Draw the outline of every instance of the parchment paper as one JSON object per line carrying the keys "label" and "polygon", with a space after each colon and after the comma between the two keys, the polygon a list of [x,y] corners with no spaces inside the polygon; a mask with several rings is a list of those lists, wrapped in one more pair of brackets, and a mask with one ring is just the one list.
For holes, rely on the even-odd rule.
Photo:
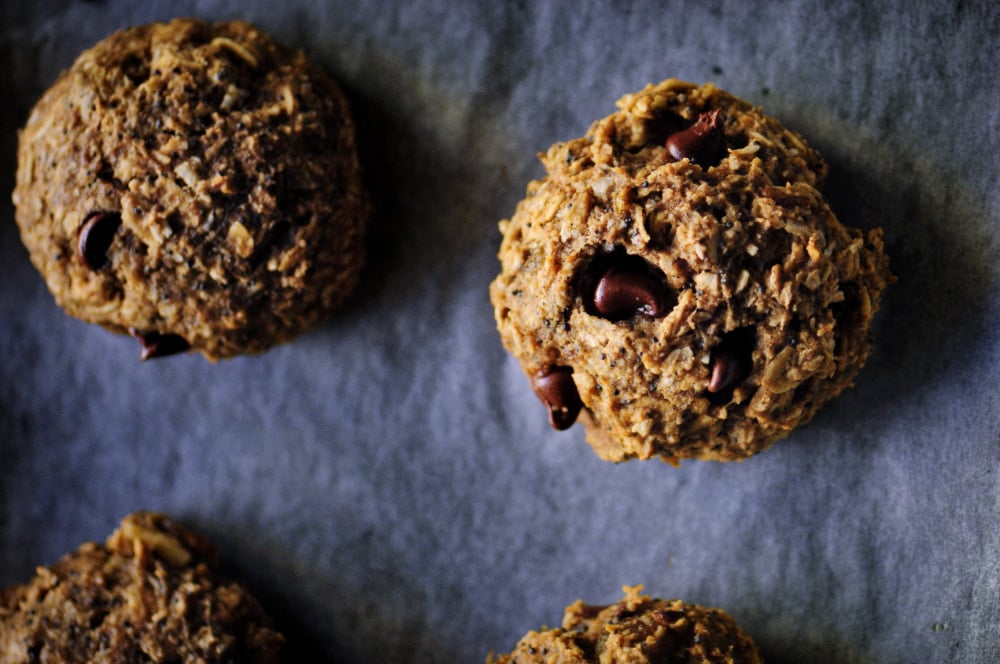
{"label": "parchment paper", "polygon": [[[20,244],[7,194],[0,209],[0,586],[18,583],[86,540],[102,540],[131,510],[160,509],[210,537],[288,631],[304,661],[363,662],[481,662],[489,650],[507,651],[527,630],[559,623],[566,603],[615,601],[623,584],[644,584],[650,594],[723,607],[756,639],[768,663],[996,662],[1000,651],[1000,343],[1000,159],[1000,11],[990,3],[719,2],[484,2],[42,1],[0,4],[0,190],[13,189],[16,133],[37,98],[78,53],[117,28],[180,15],[246,19],[312,55],[343,83],[357,115],[366,175],[377,205],[364,281],[347,308],[320,329],[262,356],[211,364],[194,355],[138,363],[137,343],[67,317],[56,307]],[[543,173],[534,153],[581,134],[623,94],[670,76],[712,82],[757,104],[806,136],[832,164],[827,194],[838,216],[854,226],[884,226],[898,284],[889,290],[877,319],[875,353],[852,389],[827,406],[811,424],[747,463],[605,464],[589,450],[579,427],[557,434],[495,331],[486,288],[497,270],[498,220],[512,213],[529,179]]]}

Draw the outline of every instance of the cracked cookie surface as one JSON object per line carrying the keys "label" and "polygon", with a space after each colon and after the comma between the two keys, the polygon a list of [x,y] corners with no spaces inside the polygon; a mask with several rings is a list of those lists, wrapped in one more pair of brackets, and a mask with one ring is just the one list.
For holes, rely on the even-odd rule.
{"label": "cracked cookie surface", "polygon": [[625,588],[625,598],[609,606],[589,606],[579,600],[567,607],[561,627],[528,632],[517,644],[511,653],[488,658],[488,664],[587,664],[607,663],[634,664],[760,664],[761,660],[755,644],[725,611],[673,600],[654,599],[641,594],[641,586]]}
{"label": "cracked cookie surface", "polygon": [[140,339],[144,358],[193,348],[211,359],[261,352],[317,324],[339,307],[357,283],[363,259],[363,237],[370,210],[356,154],[354,128],[347,101],[335,82],[302,53],[283,47],[248,23],[178,19],[119,31],[83,53],[38,102],[20,133],[17,180],[13,197],[22,239],[58,304],[73,316]]}
{"label": "cracked cookie surface", "polygon": [[87,543],[49,567],[39,567],[35,577],[27,584],[0,590],[0,660],[11,664],[93,662],[112,664],[138,662],[179,662],[275,664],[282,661],[283,636],[270,626],[270,620],[243,585],[219,575],[216,552],[207,541],[158,513],[138,513],[127,516],[105,544]]}
{"label": "cracked cookie surface", "polygon": [[839,223],[820,191],[828,167],[801,137],[747,103],[709,84],[700,86],[671,79],[620,99],[615,113],[594,123],[584,137],[553,145],[541,158],[547,175],[531,183],[512,217],[501,222],[500,273],[489,288],[498,328],[505,347],[516,357],[557,428],[567,428],[579,419],[586,428],[588,441],[602,458],[613,461],[657,457],[673,463],[686,458],[734,460],[750,457],[812,418],[820,406],[849,386],[871,351],[870,325],[883,290],[892,280],[880,229],[862,232]]}

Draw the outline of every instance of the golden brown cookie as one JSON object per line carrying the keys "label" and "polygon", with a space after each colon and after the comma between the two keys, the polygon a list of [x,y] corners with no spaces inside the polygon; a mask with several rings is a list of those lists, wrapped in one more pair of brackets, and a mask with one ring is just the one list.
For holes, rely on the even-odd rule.
{"label": "golden brown cookie", "polygon": [[653,599],[641,593],[641,586],[625,588],[625,597],[617,603],[607,606],[589,606],[579,600],[567,607],[561,628],[531,631],[520,640],[511,653],[487,658],[488,664],[591,664],[606,663],[637,664],[758,664],[762,661],[753,642],[725,611],[672,600]]}
{"label": "golden brown cookie", "polygon": [[46,662],[51,664],[93,662],[108,664],[141,662],[274,663],[282,661],[283,636],[270,627],[270,620],[244,586],[219,575],[216,554],[208,542],[159,514],[138,513],[126,517],[104,545],[87,543],[49,568],[39,567],[35,578],[25,585],[0,590],[0,661],[11,664]]}
{"label": "golden brown cookie", "polygon": [[823,404],[848,386],[871,352],[870,325],[884,287],[892,280],[879,229],[866,233],[841,225],[820,192],[827,165],[802,138],[750,105],[710,85],[698,86],[672,79],[620,99],[617,112],[593,124],[585,137],[554,145],[541,158],[548,174],[531,184],[511,219],[501,221],[500,273],[489,289],[502,342],[522,365],[556,429],[569,428],[579,417],[596,452],[606,460],[658,457],[674,463],[683,458],[730,460],[748,458],[809,420]]}
{"label": "golden brown cookie", "polygon": [[211,359],[262,351],[287,340],[330,315],[356,286],[363,259],[363,235],[370,209],[356,155],[354,129],[347,102],[335,82],[303,54],[277,44],[267,35],[245,22],[208,23],[190,18],[120,30],[81,55],[38,102],[20,134],[17,181],[13,197],[22,239],[58,304],[72,315],[139,338],[145,358],[193,348]]}

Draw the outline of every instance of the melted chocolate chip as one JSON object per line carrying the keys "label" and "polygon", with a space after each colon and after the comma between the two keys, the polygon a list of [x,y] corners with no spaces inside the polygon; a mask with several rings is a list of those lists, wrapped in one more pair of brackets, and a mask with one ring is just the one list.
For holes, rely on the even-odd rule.
{"label": "melted chocolate chip", "polygon": [[121,216],[116,212],[96,211],[88,214],[85,218],[78,231],[77,244],[78,255],[86,267],[95,271],[104,267],[108,261],[107,253],[113,241],[115,233],[121,224]]}
{"label": "melted chocolate chip", "polygon": [[594,291],[593,304],[596,311],[602,316],[611,320],[618,320],[630,317],[637,313],[652,317],[659,317],[666,314],[663,287],[648,274],[642,271],[629,270],[622,265],[612,265],[600,278]]}
{"label": "melted chocolate chip", "polygon": [[740,360],[728,349],[718,349],[713,357],[711,365],[711,373],[707,389],[712,393],[718,393],[733,386],[743,379]]}
{"label": "melted chocolate chip", "polygon": [[572,378],[572,368],[553,366],[542,370],[532,376],[532,387],[535,393],[548,409],[550,425],[557,430],[564,430],[572,426],[580,412],[582,405],[575,383]]}
{"label": "melted chocolate chip", "polygon": [[135,328],[129,328],[129,334],[139,340],[141,347],[140,361],[171,355],[184,352],[190,348],[190,344],[179,335],[166,333],[140,331]]}
{"label": "melted chocolate chip", "polygon": [[725,138],[719,118],[720,110],[716,109],[712,111],[701,113],[696,123],[686,129],[671,134],[666,140],[666,147],[671,157],[678,162],[686,158],[705,168],[718,163],[724,154],[726,146]]}
{"label": "melted chocolate chip", "polygon": [[710,376],[707,388],[710,400],[714,403],[724,403],[730,401],[734,389],[748,377],[752,371],[752,354],[754,342],[753,332],[748,328],[741,328],[725,334],[718,345],[712,349],[710,356]]}
{"label": "melted chocolate chip", "polygon": [[625,320],[640,315],[656,318],[664,316],[671,310],[675,302],[673,294],[667,285],[664,274],[641,258],[617,250],[609,254],[597,257],[585,270],[580,281],[585,308],[588,313],[613,321]]}

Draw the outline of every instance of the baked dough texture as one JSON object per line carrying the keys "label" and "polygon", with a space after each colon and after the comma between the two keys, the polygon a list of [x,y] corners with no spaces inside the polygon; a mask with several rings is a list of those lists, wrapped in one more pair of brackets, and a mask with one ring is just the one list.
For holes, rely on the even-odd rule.
{"label": "baked dough texture", "polygon": [[748,458],[812,418],[821,405],[849,386],[871,351],[871,320],[891,275],[880,228],[865,233],[839,223],[820,191],[828,166],[802,138],[756,108],[709,84],[699,86],[671,79],[619,99],[617,112],[594,123],[584,137],[553,145],[541,158],[547,175],[530,183],[512,218],[501,221],[500,273],[489,289],[502,342],[524,368],[556,428],[566,428],[579,418],[596,453],[610,461],[657,457],[675,464],[682,458],[733,460]]}
{"label": "baked dough texture", "polygon": [[329,316],[356,286],[363,259],[364,230],[370,210],[356,153],[354,127],[347,101],[336,83],[302,53],[276,44],[269,36],[243,21],[209,23],[189,18],[120,30],[83,53],[37,103],[19,137],[17,184],[13,196],[23,243],[59,305],[72,315],[140,339],[144,358],[192,348],[213,360],[246,353],[257,353],[285,341]]}
{"label": "baked dough texture", "polygon": [[672,600],[653,599],[640,593],[641,586],[625,588],[625,597],[617,603],[607,606],[589,606],[579,600],[567,608],[560,628],[531,631],[520,640],[511,653],[486,658],[488,664],[757,664],[762,661],[754,643],[725,611]]}
{"label": "baked dough texture", "polygon": [[237,662],[260,664],[282,662],[283,636],[269,626],[269,619],[243,585],[218,575],[217,556],[209,543],[158,513],[138,513],[127,516],[105,544],[87,543],[52,566],[38,568],[36,576],[25,585],[0,590],[0,663],[27,664],[31,662],[109,664],[195,662],[203,664]]}

